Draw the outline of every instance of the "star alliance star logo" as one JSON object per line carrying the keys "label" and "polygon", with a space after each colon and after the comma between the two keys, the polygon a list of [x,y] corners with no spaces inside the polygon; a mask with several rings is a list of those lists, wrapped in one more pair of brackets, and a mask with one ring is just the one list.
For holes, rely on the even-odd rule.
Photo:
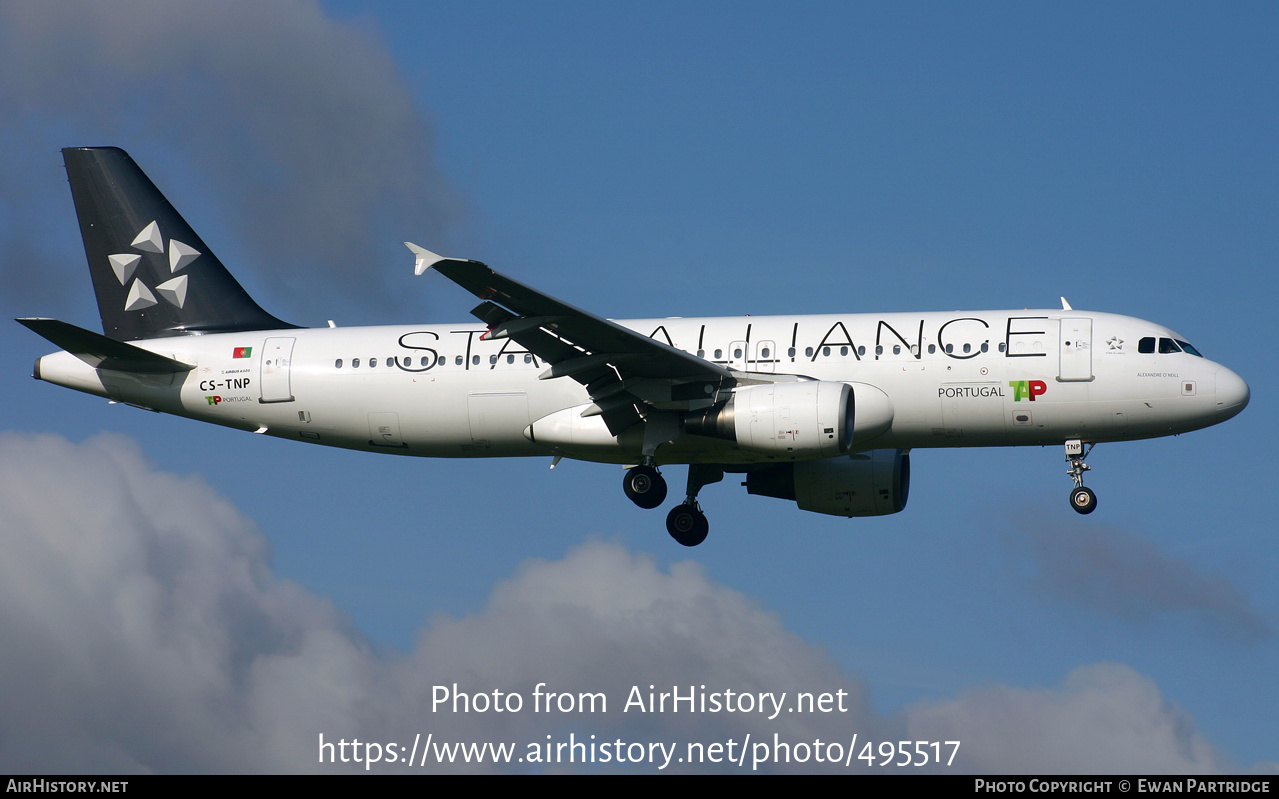
{"label": "star alliance star logo", "polygon": [[[133,277],[142,256],[135,253],[109,254],[108,259],[112,270],[122,286],[129,284],[125,305],[125,311],[138,311],[158,304],[155,294],[179,309],[183,308],[188,288],[188,275],[179,275],[156,285],[154,293],[142,280]],[[131,243],[132,248],[144,253],[164,254],[166,250],[163,237],[156,221],[153,221],[142,229]],[[201,253],[189,245],[171,238],[167,248],[170,273],[175,274],[192,263]]]}
{"label": "star alliance star logo", "polygon": [[1110,351],[1122,351],[1123,340],[1113,335],[1107,342]]}

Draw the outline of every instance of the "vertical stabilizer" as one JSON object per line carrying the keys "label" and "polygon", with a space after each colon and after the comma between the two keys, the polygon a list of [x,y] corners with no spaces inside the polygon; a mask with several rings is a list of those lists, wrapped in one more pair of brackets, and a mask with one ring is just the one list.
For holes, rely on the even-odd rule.
{"label": "vertical stabilizer", "polygon": [[189,334],[293,328],[260,308],[125,151],[111,147],[62,149],[105,334],[120,341]]}

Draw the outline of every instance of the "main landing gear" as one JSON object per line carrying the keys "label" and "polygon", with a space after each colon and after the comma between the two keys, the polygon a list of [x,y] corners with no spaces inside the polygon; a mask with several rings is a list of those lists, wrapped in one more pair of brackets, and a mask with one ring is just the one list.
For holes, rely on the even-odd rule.
{"label": "main landing gear", "polygon": [[[723,480],[723,470],[718,467],[698,464],[690,465],[685,500],[668,514],[666,522],[668,532],[681,545],[691,547],[704,542],[709,530],[709,524],[697,501],[697,496],[703,486]],[[666,481],[658,471],[655,463],[645,463],[628,469],[622,485],[627,496],[640,508],[653,509],[661,505],[668,493]]]}
{"label": "main landing gear", "polygon": [[654,509],[661,505],[668,493],[666,481],[658,471],[655,464],[642,464],[628,470],[624,478],[623,485],[625,495],[638,506],[645,509]]}
{"label": "main landing gear", "polygon": [[669,534],[680,544],[687,547],[697,546],[706,539],[709,529],[709,524],[696,499],[697,495],[706,484],[722,481],[724,473],[720,467],[701,464],[690,464],[687,484],[686,497],[684,503],[676,507],[668,514],[666,522]]}
{"label": "main landing gear", "polygon": [[666,524],[669,533],[675,541],[684,546],[691,547],[696,546],[704,541],[709,531],[709,523],[695,500],[675,507],[667,516]]}
{"label": "main landing gear", "polygon": [[1065,441],[1065,459],[1070,465],[1066,473],[1073,479],[1075,486],[1070,495],[1070,505],[1077,512],[1081,514],[1088,514],[1095,510],[1097,503],[1097,498],[1094,492],[1083,485],[1083,473],[1091,469],[1084,461],[1095,445],[1091,443],[1086,446],[1078,439]]}

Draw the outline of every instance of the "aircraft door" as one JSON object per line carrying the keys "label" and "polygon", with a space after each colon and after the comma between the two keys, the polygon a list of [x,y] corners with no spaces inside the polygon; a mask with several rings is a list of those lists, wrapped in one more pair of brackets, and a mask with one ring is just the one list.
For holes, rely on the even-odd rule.
{"label": "aircraft door", "polygon": [[289,402],[295,400],[291,393],[290,378],[291,357],[295,339],[291,337],[273,337],[265,339],[260,360],[259,386],[261,403]]}
{"label": "aircraft door", "polygon": [[1085,382],[1093,380],[1091,347],[1092,335],[1092,320],[1088,318],[1061,318],[1060,323],[1060,357],[1059,380],[1063,382]]}

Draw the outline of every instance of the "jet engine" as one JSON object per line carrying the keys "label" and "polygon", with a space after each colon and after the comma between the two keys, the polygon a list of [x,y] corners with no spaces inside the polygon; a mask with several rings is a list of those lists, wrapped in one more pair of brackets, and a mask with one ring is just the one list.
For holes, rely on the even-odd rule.
{"label": "jet engine", "polygon": [[799,509],[838,516],[876,516],[897,513],[905,508],[908,496],[910,471],[908,450],[880,449],[867,452],[854,453],[849,456],[772,465],[749,472],[746,481],[747,493],[797,501]]}
{"label": "jet engine", "polygon": [[891,402],[883,392],[871,385],[826,381],[802,381],[747,386],[736,390],[726,404],[705,411],[688,414],[684,420],[684,432],[734,441],[743,449],[801,460],[832,457],[846,453],[854,442],[864,441],[886,432],[892,424],[893,410]]}

